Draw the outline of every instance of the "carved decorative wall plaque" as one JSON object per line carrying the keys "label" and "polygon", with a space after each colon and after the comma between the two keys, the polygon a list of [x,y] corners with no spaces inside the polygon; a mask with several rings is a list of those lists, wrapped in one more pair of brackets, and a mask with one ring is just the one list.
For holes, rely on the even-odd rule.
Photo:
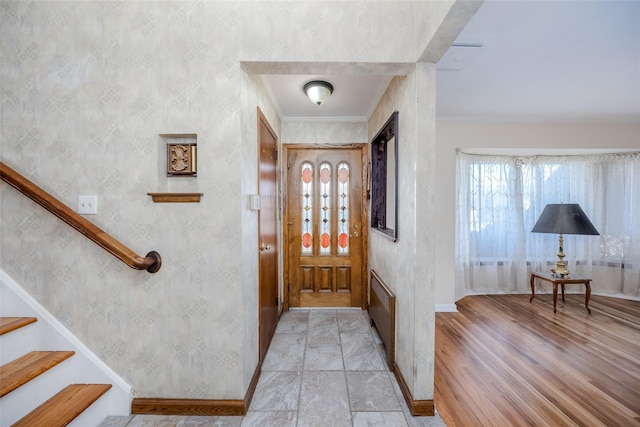
{"label": "carved decorative wall plaque", "polygon": [[167,144],[167,175],[182,175],[195,176],[197,173],[197,144]]}

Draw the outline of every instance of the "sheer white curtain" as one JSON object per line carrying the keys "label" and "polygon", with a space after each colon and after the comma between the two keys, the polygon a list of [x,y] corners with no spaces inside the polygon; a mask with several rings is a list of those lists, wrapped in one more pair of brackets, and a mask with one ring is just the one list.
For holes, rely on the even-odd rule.
{"label": "sheer white curtain", "polygon": [[640,153],[576,156],[538,156],[534,157],[484,156],[459,153],[457,161],[456,274],[456,299],[472,293],[529,293],[530,289],[528,280],[530,271],[547,271],[557,262],[558,235],[530,233],[545,205],[551,203],[578,203],[599,231],[601,236],[564,236],[565,261],[574,276],[587,276],[593,278],[594,293],[617,294],[640,298]]}

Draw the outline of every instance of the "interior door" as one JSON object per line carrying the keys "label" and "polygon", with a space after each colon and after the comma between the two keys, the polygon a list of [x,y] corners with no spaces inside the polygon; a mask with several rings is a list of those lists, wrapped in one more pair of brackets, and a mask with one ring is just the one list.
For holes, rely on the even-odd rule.
{"label": "interior door", "polygon": [[308,148],[297,146],[287,148],[286,244],[288,297],[290,307],[363,307],[364,300],[362,293],[367,288],[363,284],[363,275],[364,232],[363,191],[363,162],[364,148],[360,146],[351,146],[344,148]]}
{"label": "interior door", "polygon": [[258,109],[259,170],[259,184],[260,208],[258,212],[259,218],[259,359],[263,361],[276,328],[278,319],[278,250],[277,235],[277,140],[275,134],[260,110]]}

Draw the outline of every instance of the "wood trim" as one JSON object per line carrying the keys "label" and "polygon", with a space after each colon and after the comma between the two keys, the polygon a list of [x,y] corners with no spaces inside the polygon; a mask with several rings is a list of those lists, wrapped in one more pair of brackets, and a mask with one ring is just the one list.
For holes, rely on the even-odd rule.
{"label": "wood trim", "polygon": [[242,416],[246,414],[254,394],[261,372],[261,362],[259,362],[254,373],[245,396],[243,400],[187,399],[155,398],[134,398],[132,402],[131,409],[131,414],[164,415],[203,416]]}
{"label": "wood trim", "polygon": [[361,213],[363,220],[361,232],[363,257],[362,264],[362,271],[363,283],[361,287],[361,309],[366,310],[368,306],[369,285],[368,254],[369,208],[370,205],[368,195],[369,179],[369,143],[364,143],[355,145],[361,148],[362,174],[362,179],[363,183],[362,190],[362,201]]}
{"label": "wood trim", "polygon": [[152,198],[153,202],[158,203],[199,203],[204,193],[146,193]]}
{"label": "wood trim", "polygon": [[[357,149],[361,150],[362,167],[362,181],[363,179],[361,216],[365,222],[361,228],[362,250],[361,275],[362,279],[361,294],[361,308],[366,311],[368,304],[368,232],[369,228],[368,219],[368,209],[369,205],[367,196],[368,168],[368,143],[348,143],[342,144],[320,143],[290,143],[288,144],[282,144],[282,163],[283,177],[282,182],[286,183],[288,178],[288,167],[289,149]],[[287,250],[285,246],[289,238],[287,224],[283,224],[283,285],[283,310],[288,311],[290,307],[289,302],[289,267]],[[289,218],[286,184],[282,184],[283,195],[282,199],[283,207],[283,218]]]}
{"label": "wood trim", "polygon": [[[270,149],[271,144],[261,136],[263,127],[271,137],[275,146],[275,180],[274,184],[275,196],[275,211],[270,211],[267,207],[268,203],[263,204],[263,209],[258,210],[258,240],[255,247],[261,247],[264,242],[273,244],[273,251],[266,253],[258,252],[258,339],[259,361],[264,360],[277,326],[280,314],[280,306],[279,301],[283,299],[280,290],[280,263],[281,251],[280,232],[282,222],[278,215],[280,211],[281,195],[280,184],[281,168],[280,157],[278,153],[280,149],[278,136],[260,108],[256,106],[256,141],[258,148],[257,168],[258,186],[258,191],[261,197],[265,196],[265,203],[268,196],[266,189],[271,182],[271,174],[267,172],[263,175],[263,160],[262,155]],[[263,272],[268,270],[270,263],[275,264],[275,283],[263,280]],[[275,290],[275,301],[271,300],[273,290]],[[265,186],[263,189],[263,177]]]}
{"label": "wood trim", "polygon": [[245,410],[245,414],[249,407],[251,402],[259,380],[261,372],[262,361],[259,361],[256,367],[255,371],[244,398]]}
{"label": "wood trim", "polygon": [[278,138],[277,134],[273,128],[270,124],[267,118],[264,114],[259,107],[256,107],[257,113],[257,121],[258,127],[261,121],[263,122],[276,141],[276,146],[277,144]]}
{"label": "wood trim", "polygon": [[180,399],[158,398],[134,398],[132,402],[131,411],[132,414],[164,415],[221,416],[240,416],[246,413],[247,408],[244,400],[221,400],[199,399]]}
{"label": "wood trim", "polygon": [[0,161],[0,178],[69,225],[132,268],[139,270],[146,270],[151,273],[157,272],[161,266],[161,257],[157,252],[151,251],[145,257],[141,257],[117,240],[51,195],[5,164]]}
{"label": "wood trim", "polygon": [[297,147],[297,144],[282,144],[281,168],[282,172],[281,174],[282,178],[281,184],[282,198],[281,196],[283,216],[282,225],[282,242],[283,286],[283,311],[289,311],[290,307],[290,292],[289,255],[287,247],[289,240],[289,205],[287,187],[289,168],[289,149]]}
{"label": "wood trim", "polygon": [[407,385],[397,364],[394,362],[393,368],[393,372],[397,380],[408,407],[413,417],[414,416],[435,416],[435,411],[434,400],[414,400],[410,390]]}

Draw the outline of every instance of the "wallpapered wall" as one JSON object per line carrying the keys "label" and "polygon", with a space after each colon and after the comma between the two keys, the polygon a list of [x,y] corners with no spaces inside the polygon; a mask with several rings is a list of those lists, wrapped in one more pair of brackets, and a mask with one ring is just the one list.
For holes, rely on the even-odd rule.
{"label": "wallpapered wall", "polygon": [[[132,385],[138,397],[242,399],[257,364],[257,215],[247,209],[246,195],[257,191],[256,105],[260,106],[278,133],[280,122],[258,79],[244,72],[241,61],[396,62],[414,62],[429,40],[417,40],[417,34],[433,34],[416,27],[432,9],[431,2],[137,2],[72,2],[2,1],[1,12],[2,160],[73,208],[80,194],[98,195],[98,214],[88,218],[141,255],[156,249],[163,257],[163,267],[156,275],[132,270],[24,197],[2,183],[1,267]],[[433,377],[428,374],[433,357],[430,308],[423,326],[417,307],[429,302],[429,273],[423,289],[413,292],[419,272],[413,250],[422,258],[426,245],[409,243],[419,218],[411,218],[415,196],[408,190],[401,213],[400,244],[407,253],[407,272],[394,269],[389,281],[402,288],[403,327],[412,328],[410,317],[417,321],[413,335],[401,341],[403,375],[410,378],[418,365],[416,397],[429,398]],[[167,178],[162,170],[164,154],[157,134],[196,133],[198,146],[198,178]],[[205,194],[198,204],[154,204],[145,193],[157,191],[199,191]],[[408,93],[394,96],[409,107],[400,114],[405,127],[423,108],[410,98],[422,76],[431,76],[429,71],[420,71],[402,86]],[[422,155],[432,147],[403,130],[401,156]],[[372,123],[388,116],[386,102]],[[446,9],[439,5],[434,16],[444,16]],[[432,101],[432,91],[420,96]],[[425,178],[421,164],[416,173]]]}
{"label": "wallpapered wall", "polygon": [[396,341],[396,361],[415,400],[433,399],[433,361],[435,313],[434,309],[435,275],[433,242],[435,231],[433,225],[435,166],[434,148],[435,144],[435,99],[432,95],[435,91],[435,67],[424,64],[417,64],[414,72],[407,76],[394,78],[385,94],[369,120],[369,140],[373,137],[395,110],[399,110],[398,155],[398,241],[393,242],[377,232],[370,232],[369,265],[394,292],[397,298]]}
{"label": "wallpapered wall", "polygon": [[290,144],[303,143],[339,144],[360,143],[368,143],[367,122],[320,122],[298,121],[285,121],[282,125],[282,142]]}

